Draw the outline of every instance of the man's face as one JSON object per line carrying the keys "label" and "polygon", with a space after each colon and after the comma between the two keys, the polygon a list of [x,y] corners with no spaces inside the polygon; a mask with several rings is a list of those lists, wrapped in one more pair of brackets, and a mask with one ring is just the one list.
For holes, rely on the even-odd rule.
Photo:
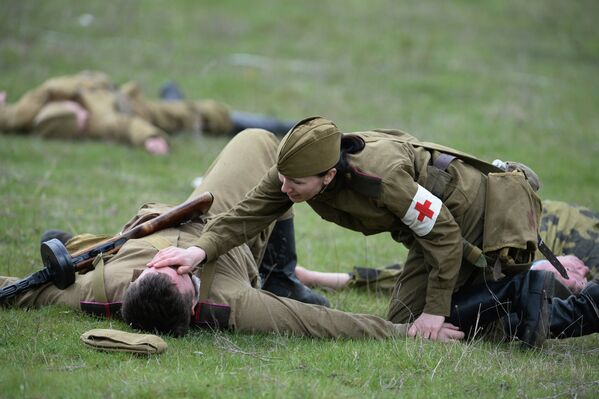
{"label": "man's face", "polygon": [[279,179],[282,184],[281,191],[286,194],[292,202],[297,203],[303,202],[309,200],[321,192],[324,187],[329,183],[335,175],[336,170],[333,168],[327,172],[324,176],[312,176],[297,178],[286,177],[280,173],[278,175]]}
{"label": "man's face", "polygon": [[184,274],[182,275],[178,274],[176,269],[171,267],[164,267],[158,268],[152,267],[148,267],[141,273],[136,281],[142,279],[145,275],[154,274],[164,274],[170,279],[177,289],[182,295],[189,295],[194,299],[192,303],[192,311],[198,301],[198,293],[192,279],[190,274]]}

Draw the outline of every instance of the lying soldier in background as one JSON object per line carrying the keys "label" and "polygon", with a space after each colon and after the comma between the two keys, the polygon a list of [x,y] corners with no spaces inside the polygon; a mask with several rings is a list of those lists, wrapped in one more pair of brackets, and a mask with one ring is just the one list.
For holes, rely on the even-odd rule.
{"label": "lying soldier in background", "polygon": [[171,83],[163,87],[161,96],[164,101],[151,101],[144,98],[138,85],[132,81],[116,88],[109,76],[101,72],[84,71],[75,75],[52,78],[23,95],[14,105],[6,104],[6,92],[0,92],[0,132],[32,133],[47,138],[60,138],[77,140],[86,138],[116,141],[143,148],[153,154],[165,154],[169,152],[168,135],[181,131],[196,131],[211,135],[232,135],[246,128],[266,128],[278,134],[285,134],[294,123],[265,116],[231,111],[223,104],[211,100],[185,101],[179,89]]}

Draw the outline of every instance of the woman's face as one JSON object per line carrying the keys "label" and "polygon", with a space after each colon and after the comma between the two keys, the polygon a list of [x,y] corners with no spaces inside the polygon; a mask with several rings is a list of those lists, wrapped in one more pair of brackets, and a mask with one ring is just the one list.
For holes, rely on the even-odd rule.
{"label": "woman's face", "polygon": [[278,175],[279,179],[282,184],[281,191],[286,194],[292,202],[297,203],[303,202],[309,200],[321,192],[323,188],[331,182],[336,173],[336,169],[334,168],[327,172],[324,176],[311,176],[299,178],[293,178],[287,177],[279,173]]}

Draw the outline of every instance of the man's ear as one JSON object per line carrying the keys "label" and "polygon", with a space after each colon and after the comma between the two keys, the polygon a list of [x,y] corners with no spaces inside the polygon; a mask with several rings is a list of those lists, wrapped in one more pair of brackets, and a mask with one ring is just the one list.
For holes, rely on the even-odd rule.
{"label": "man's ear", "polygon": [[334,178],[336,176],[337,170],[336,168],[332,168],[328,170],[324,177],[324,181],[323,181],[325,185],[328,185]]}

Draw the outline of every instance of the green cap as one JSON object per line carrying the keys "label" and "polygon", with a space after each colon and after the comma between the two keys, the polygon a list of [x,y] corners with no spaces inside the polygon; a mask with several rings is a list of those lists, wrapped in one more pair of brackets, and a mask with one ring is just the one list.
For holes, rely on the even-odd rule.
{"label": "green cap", "polygon": [[297,178],[312,176],[328,170],[336,165],[340,156],[341,133],[333,122],[321,117],[316,116],[304,119],[296,124],[282,140],[278,148],[277,161],[277,170],[286,177]]}

